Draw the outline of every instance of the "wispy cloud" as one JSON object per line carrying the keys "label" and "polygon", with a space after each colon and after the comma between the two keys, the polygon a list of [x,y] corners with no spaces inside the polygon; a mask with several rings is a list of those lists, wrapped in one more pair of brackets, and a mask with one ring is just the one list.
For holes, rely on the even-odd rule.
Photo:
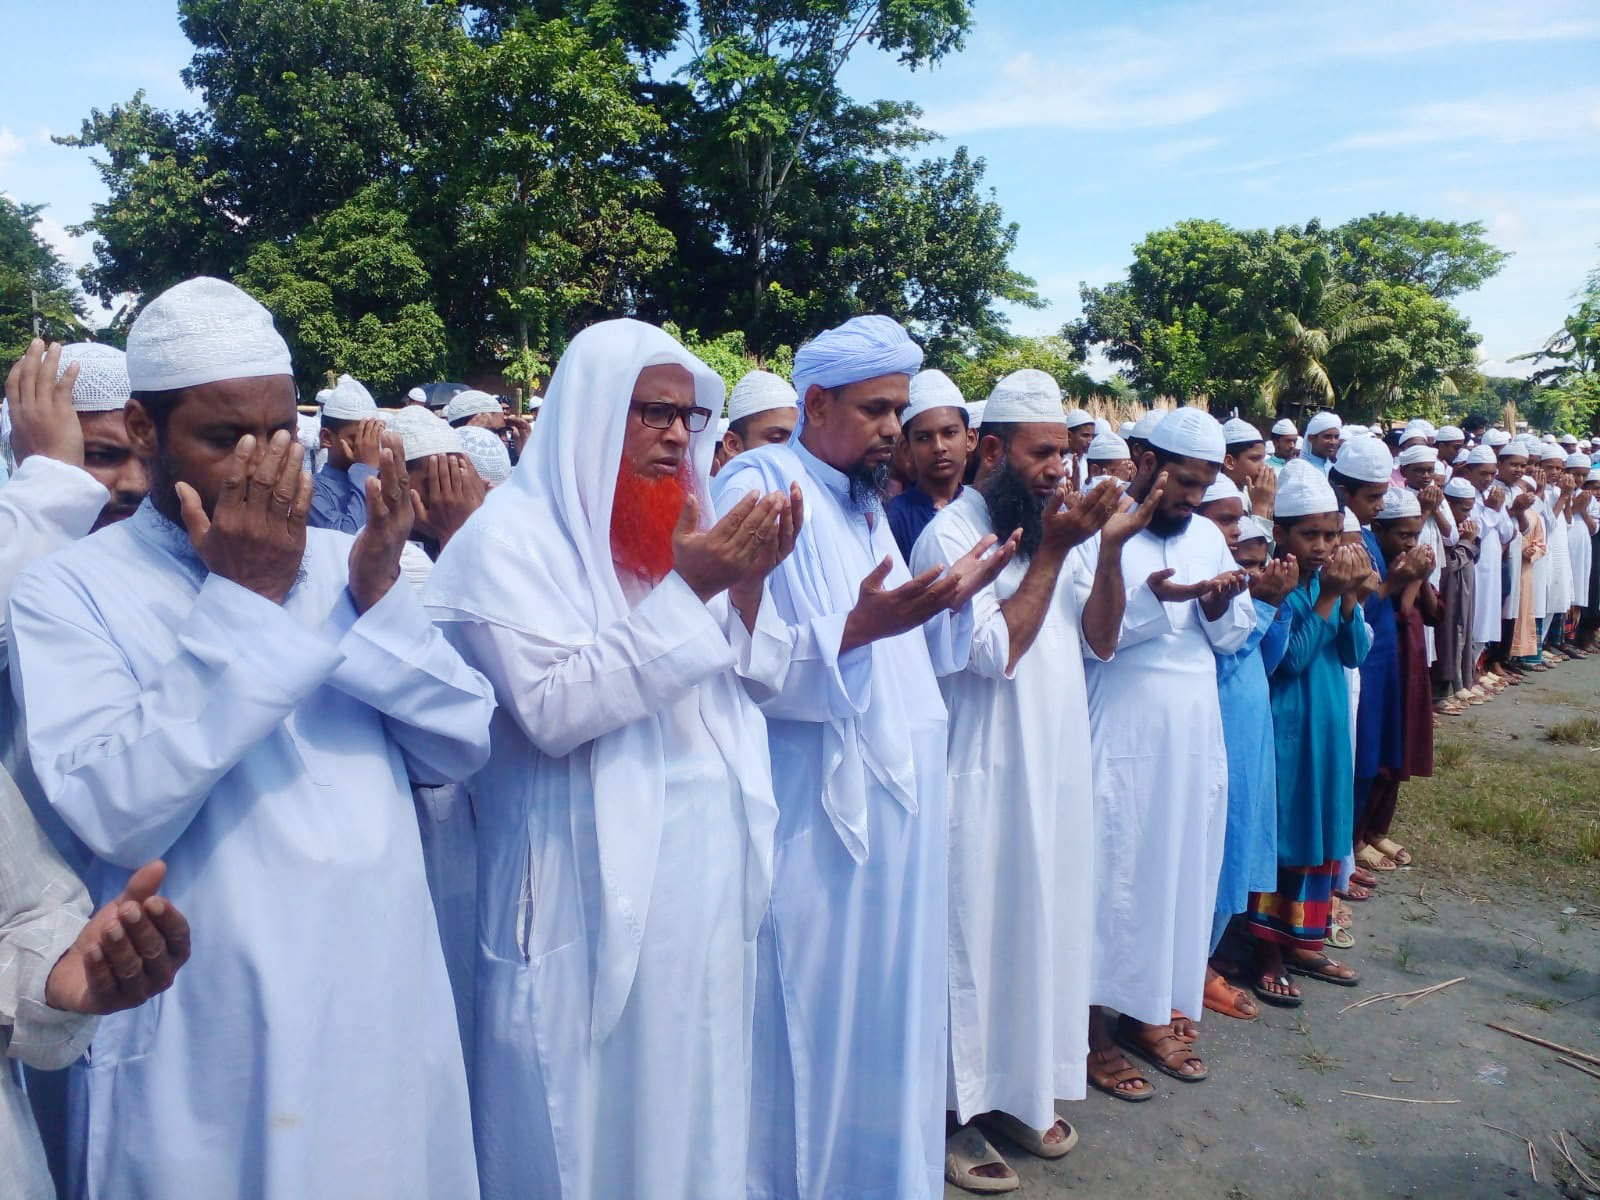
{"label": "wispy cloud", "polygon": [[13,133],[9,127],[0,126],[0,179],[3,179],[12,160],[23,152],[25,144],[23,140]]}
{"label": "wispy cloud", "polygon": [[1600,89],[1584,87],[1533,95],[1522,93],[1488,93],[1469,98],[1433,102],[1400,111],[1391,126],[1350,135],[1335,143],[1335,148],[1350,149],[1390,148],[1449,142],[1493,143],[1499,145],[1595,139],[1600,132],[1591,122],[1574,120],[1574,114],[1587,113],[1600,106]]}

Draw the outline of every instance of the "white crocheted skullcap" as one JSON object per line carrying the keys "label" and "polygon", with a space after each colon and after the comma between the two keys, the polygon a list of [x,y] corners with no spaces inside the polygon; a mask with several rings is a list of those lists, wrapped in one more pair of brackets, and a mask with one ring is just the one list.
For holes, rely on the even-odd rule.
{"label": "white crocheted skullcap", "polygon": [[406,395],[408,401],[418,404],[426,404],[427,399],[427,395],[422,387],[418,386],[410,388]]}
{"label": "white crocheted skullcap", "polygon": [[1041,370],[1026,368],[1008,374],[996,383],[986,401],[984,419],[991,424],[1049,424],[1071,427],[1063,407],[1061,389],[1054,377]]}
{"label": "white crocheted skullcap", "polygon": [[145,392],[165,391],[233,379],[293,374],[288,346],[274,327],[272,316],[265,307],[234,284],[205,275],[176,284],[150,302],[134,321],[127,338],[127,369],[132,391]]}
{"label": "white crocheted skullcap", "polygon": [[1069,429],[1076,428],[1089,424],[1095,424],[1095,418],[1088,412],[1081,408],[1073,408],[1066,413],[1065,420]]}
{"label": "white crocheted skullcap", "polygon": [[404,444],[404,454],[407,463],[438,454],[465,453],[461,432],[442,419],[426,409],[410,406],[397,411],[389,423],[390,430],[401,434]]}
{"label": "white crocheted skullcap", "polygon": [[[739,421],[764,412],[780,409],[793,409],[797,407],[797,396],[791,383],[773,372],[762,370],[753,370],[744,375],[734,386],[729,396],[727,413],[730,421]],[[912,405],[916,403],[915,384],[913,380]],[[958,394],[957,403],[961,402]]]}
{"label": "white crocheted skullcap", "polygon": [[1264,437],[1256,427],[1238,417],[1233,417],[1222,425],[1226,444],[1230,446],[1266,441]]}
{"label": "white crocheted skullcap", "polygon": [[457,393],[447,402],[442,411],[443,418],[450,423],[476,415],[488,413],[499,413],[503,411],[497,398],[480,390],[467,389]]}
{"label": "white crocheted skullcap", "polygon": [[1125,439],[1115,433],[1099,433],[1091,441],[1086,452],[1086,459],[1091,462],[1101,462],[1131,459],[1131,450]]}
{"label": "white crocheted skullcap", "polygon": [[1385,495],[1382,507],[1374,520],[1385,521],[1421,516],[1420,502],[1416,494],[1409,489],[1391,487]]}
{"label": "white crocheted skullcap", "polygon": [[377,405],[367,388],[347,373],[339,376],[334,388],[320,394],[323,416],[336,420],[359,420],[377,417]]}
{"label": "white crocheted skullcap", "polygon": [[74,343],[63,346],[58,363],[57,381],[74,362],[80,367],[72,388],[72,404],[77,413],[118,411],[124,408],[131,391],[125,354],[116,348],[97,343]]}
{"label": "white crocheted skullcap", "polygon": [[1298,432],[1292,420],[1284,418],[1275,422],[1271,428],[1271,432],[1274,437],[1296,436]]}
{"label": "white crocheted skullcap", "polygon": [[1201,502],[1202,506],[1225,500],[1234,499],[1244,502],[1244,496],[1238,487],[1225,475],[1219,472],[1217,478],[1207,489],[1203,495]]}
{"label": "white crocheted skullcap", "polygon": [[495,433],[482,427],[466,426],[456,430],[467,455],[485,483],[492,487],[497,486],[510,477],[512,466],[506,445]]}

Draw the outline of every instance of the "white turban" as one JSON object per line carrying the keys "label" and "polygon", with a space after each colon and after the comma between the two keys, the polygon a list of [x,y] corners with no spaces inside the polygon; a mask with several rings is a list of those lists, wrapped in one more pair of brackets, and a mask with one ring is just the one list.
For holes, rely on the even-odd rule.
{"label": "white turban", "polygon": [[1451,425],[1447,425],[1438,428],[1434,439],[1436,444],[1448,442],[1465,442],[1465,436],[1461,428]]}
{"label": "white turban", "polygon": [[923,352],[897,321],[883,315],[869,315],[854,318],[811,339],[796,352],[792,374],[795,394],[802,404],[811,386],[829,389],[893,374],[915,375],[922,364]]}
{"label": "white turban", "polygon": [[1089,462],[1113,461],[1131,458],[1131,451],[1126,441],[1118,435],[1109,433],[1100,433],[1092,440],[1087,449],[1086,457]]}
{"label": "white turban", "polygon": [[443,419],[450,423],[467,419],[475,415],[494,413],[499,413],[503,411],[497,398],[478,389],[468,389],[457,393],[446,403],[442,411]]}
{"label": "white turban", "polygon": [[1393,456],[1381,440],[1368,437],[1359,437],[1351,440],[1341,448],[1333,464],[1335,470],[1348,479],[1363,483],[1380,483],[1390,481],[1395,466]]}
{"label": "white turban", "polygon": [[367,388],[348,374],[339,375],[335,388],[319,394],[323,416],[337,420],[356,420],[374,418],[377,414],[377,405]]}
{"label": "white turban", "polygon": [[1420,437],[1426,439],[1433,439],[1436,435],[1436,430],[1430,422],[1422,419],[1413,419],[1407,423],[1402,432],[1401,437],[1402,442],[1407,441],[1415,437]]}
{"label": "white turban", "polygon": [[1292,420],[1284,418],[1278,420],[1271,428],[1271,432],[1274,437],[1294,436],[1298,432]]}
{"label": "white turban", "polygon": [[1421,515],[1420,503],[1417,494],[1406,488],[1390,488],[1385,495],[1382,507],[1374,519],[1380,521],[1397,520]]}
{"label": "white turban", "polygon": [[1293,518],[1339,511],[1337,498],[1323,471],[1302,460],[1298,459],[1289,461],[1280,474],[1274,501],[1274,518]]}
{"label": "white turban", "polygon": [[1151,432],[1148,439],[1151,446],[1171,454],[1206,462],[1221,464],[1227,450],[1222,425],[1208,413],[1198,408],[1185,407],[1168,412]]}
{"label": "white turban", "polygon": [[793,409],[798,405],[794,388],[779,375],[765,370],[754,370],[747,373],[736,383],[729,396],[727,407],[728,418],[731,422],[743,420],[763,412],[781,409]]}
{"label": "white turban", "polygon": [[1496,463],[1497,459],[1494,449],[1486,444],[1480,444],[1467,453],[1465,465],[1469,466]]}
{"label": "white turban", "polygon": [[1095,424],[1095,418],[1085,410],[1080,408],[1073,408],[1066,413],[1065,420],[1069,429],[1080,427],[1087,424]]}
{"label": "white turban", "polygon": [[1205,505],[1221,501],[1232,499],[1243,501],[1244,497],[1236,485],[1225,475],[1219,472],[1217,478],[1207,489],[1203,495],[1201,504]]}
{"label": "white turban", "polygon": [[1457,477],[1448,481],[1444,486],[1443,490],[1445,495],[1454,499],[1469,500],[1476,499],[1478,492],[1468,479]]}
{"label": "white turban", "polygon": [[435,455],[465,452],[459,432],[429,410],[408,407],[397,411],[390,423],[390,430],[401,435],[404,443],[404,455],[407,463]]}
{"label": "white turban", "polygon": [[1164,410],[1154,409],[1145,412],[1136,422],[1134,426],[1126,436],[1132,439],[1147,441],[1151,433],[1167,414]]}
{"label": "white turban", "polygon": [[134,321],[127,338],[127,369],[132,391],[145,392],[165,391],[232,379],[293,374],[290,354],[267,309],[241,289],[223,280],[202,276],[177,284],[151,301]]}
{"label": "white turban", "polygon": [[[920,371],[910,382],[910,403],[901,416],[902,428],[907,427],[914,418],[934,409],[951,406],[966,413],[965,399],[956,384],[944,373],[936,369]],[[792,403],[793,395],[792,388],[789,393]]]}
{"label": "white turban", "polygon": [[74,410],[79,413],[92,413],[123,410],[131,391],[125,356],[121,350],[98,343],[72,343],[63,347],[59,358],[57,380],[61,378],[67,368],[74,363],[79,364],[79,373],[73,384],[71,396]]}
{"label": "white turban", "polygon": [[1402,450],[1395,459],[1396,465],[1401,468],[1423,463],[1434,463],[1438,457],[1438,452],[1435,448],[1425,445],[1415,445]]}
{"label": "white turban", "polygon": [[1578,469],[1589,470],[1591,463],[1589,457],[1580,453],[1572,453],[1567,456],[1564,463],[1565,469]]}
{"label": "white turban", "polygon": [[1264,442],[1264,437],[1257,428],[1242,419],[1235,417],[1230,419],[1222,426],[1226,445],[1230,446],[1258,442]]}
{"label": "white turban", "polygon": [[467,426],[456,430],[466,454],[485,483],[491,487],[497,486],[509,478],[512,467],[506,444],[493,431],[480,427]]}
{"label": "white turban", "polygon": [[985,420],[990,424],[1013,424],[1036,423],[1071,427],[1063,410],[1061,389],[1054,377],[1041,370],[1026,368],[1008,374],[996,383],[986,401]]}
{"label": "white turban", "polygon": [[1306,426],[1305,433],[1307,437],[1312,437],[1329,430],[1336,430],[1341,429],[1343,424],[1342,420],[1336,413],[1324,411],[1313,415]]}

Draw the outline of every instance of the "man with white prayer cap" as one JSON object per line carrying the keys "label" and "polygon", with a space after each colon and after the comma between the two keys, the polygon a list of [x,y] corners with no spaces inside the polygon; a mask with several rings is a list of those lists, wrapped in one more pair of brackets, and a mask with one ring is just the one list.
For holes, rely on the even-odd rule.
{"label": "man with white prayer cap", "polygon": [[1482,438],[1482,443],[1498,451],[1502,447],[1511,441],[1512,435],[1505,430],[1496,426],[1486,431]]}
{"label": "man with white prayer cap", "polygon": [[1414,444],[1423,445],[1431,445],[1437,432],[1434,426],[1425,419],[1415,418],[1408,421],[1401,431],[1399,445],[1401,451]]}
{"label": "man with white prayer cap", "polygon": [[1115,434],[1098,434],[1091,442],[1085,456],[1088,463],[1087,474],[1090,482],[1104,476],[1111,476],[1125,483],[1133,479],[1134,469],[1131,450],[1127,441]]}
{"label": "man with white prayer cap", "polygon": [[377,478],[385,425],[368,389],[348,374],[340,375],[334,388],[317,393],[321,409],[320,445],[327,453],[327,460],[314,476],[310,526],[355,534],[365,525],[367,513],[367,482]]}
{"label": "man with white prayer cap", "polygon": [[428,399],[426,391],[421,386],[415,386],[408,390],[406,398],[408,405],[415,405],[425,407],[428,405]]}
{"label": "man with white prayer cap", "polygon": [[487,493],[481,478],[469,458],[460,431],[427,410],[408,407],[397,411],[388,428],[401,437],[407,470],[411,478],[416,508],[411,541],[424,552],[420,559],[409,554],[405,564],[408,577],[418,586],[427,572],[422,560],[436,560],[441,550],[481,506]]}
{"label": "man with white prayer cap", "polygon": [[[1064,460],[1069,435],[1059,402],[1046,389],[998,383],[989,399],[976,479],[935,516],[914,547],[912,572],[955,560],[983,538],[1021,533],[1018,553],[996,580],[973,596],[973,646],[964,664],[948,663],[939,683],[949,708],[950,861],[949,908],[950,1103],[957,1126],[946,1143],[946,1180],[975,1191],[990,1192],[1017,1178],[979,1130],[993,1130],[1039,1157],[1057,1159],[1072,1149],[1077,1134],[1055,1114],[1055,1101],[1084,1097],[1094,897],[1093,807],[1087,774],[1090,751],[1083,659],[1112,654],[1125,596],[1120,569],[1122,544],[1153,515],[1159,493],[1132,512],[1118,515],[1119,486],[1108,479],[1087,494],[1072,494]],[[1100,555],[1093,574],[1069,551],[1103,527]]]}
{"label": "man with white prayer cap", "polygon": [[[1192,518],[1219,473],[1227,447],[1221,424],[1202,410],[1182,407],[1165,415],[1152,431],[1127,495],[1141,504],[1158,488],[1163,493],[1149,525],[1129,538],[1120,555],[1127,599],[1111,660],[1085,653],[1090,719],[1096,885],[1096,926],[1090,1002],[1120,1012],[1115,1041],[1164,1072],[1191,1082],[1204,1078],[1208,1069],[1190,1040],[1200,1017],[1215,894],[1224,844],[1227,785],[1215,656],[1240,650],[1257,623],[1246,574],[1236,568],[1223,533],[1210,520]],[[1121,1099],[1138,1100],[1153,1089],[1112,1042],[1101,1018],[1092,1018],[1088,1083]],[[1080,602],[1100,563],[1099,535],[1078,547]]]}
{"label": "man with white prayer cap", "polygon": [[296,407],[289,351],[264,307],[229,283],[204,277],[178,284],[146,304],[128,334],[129,437],[152,468],[152,493],[135,515],[33,565],[15,583],[10,602],[13,670],[43,799],[64,824],[91,895],[102,901],[124,888],[130,868],[157,854],[167,860],[167,886],[204,936],[200,950],[158,1004],[102,1020],[87,1064],[72,1067],[68,1173],[85,1196],[475,1197],[477,1185],[462,1054],[405,777],[440,783],[467,777],[486,761],[493,690],[444,641],[409,588],[395,585],[412,510],[397,439],[386,439],[375,501],[358,536],[305,528],[313,487],[294,434]]}
{"label": "man with white prayer cap", "polygon": [[[1523,557],[1523,539],[1531,524],[1527,511],[1533,506],[1535,495],[1519,485],[1529,468],[1529,446],[1522,436],[1506,434],[1504,430],[1491,430],[1485,440],[1496,452],[1497,480],[1509,497],[1504,508],[1506,524],[1505,560],[1506,588],[1503,597],[1501,631],[1492,655],[1492,664],[1496,674],[1506,678],[1520,676],[1524,671],[1509,653],[1514,625],[1521,607],[1521,576],[1528,566]],[[1479,590],[1480,603],[1486,593]]]}
{"label": "man with white prayer cap", "polygon": [[442,554],[425,592],[430,610],[467,657],[492,677],[498,701],[490,763],[473,781],[480,871],[473,1104],[485,1196],[745,1200],[755,936],[768,902],[775,820],[764,720],[739,680],[757,652],[782,640],[750,636],[766,613],[761,581],[792,545],[799,501],[787,488],[751,498],[714,525],[705,498],[724,386],[719,376],[660,328],[629,319],[599,322],[574,337],[553,373],[538,437],[510,480]]}
{"label": "man with white prayer cap", "polygon": [[1146,411],[1135,423],[1133,427],[1126,436],[1132,454],[1136,463],[1148,448],[1148,436],[1166,415],[1166,410],[1152,409]]}
{"label": "man with white prayer cap", "polygon": [[1264,481],[1263,476],[1270,473],[1267,462],[1266,439],[1256,427],[1235,416],[1224,423],[1225,454],[1220,475],[1232,482],[1242,497],[1247,512],[1270,517],[1272,496],[1275,491],[1276,477]]}
{"label": "man with white prayer cap", "polygon": [[1073,483],[1075,489],[1082,490],[1086,478],[1083,458],[1091,441],[1098,431],[1094,417],[1084,409],[1074,407],[1066,413],[1069,436],[1069,461],[1075,465],[1076,471]]}
{"label": "man with white prayer cap", "polygon": [[727,411],[730,426],[722,438],[725,461],[754,446],[788,442],[798,418],[797,401],[793,386],[777,374],[764,370],[753,370],[744,375],[735,385],[729,397]]}
{"label": "man with white prayer cap", "polygon": [[794,551],[768,579],[766,592],[786,628],[774,658],[785,666],[763,695],[779,812],[771,907],[758,949],[749,1190],[751,1198],[937,1197],[942,1193],[948,990],[946,930],[947,728],[935,672],[965,662],[971,646],[971,597],[1003,570],[1015,546],[987,538],[950,563],[912,579],[892,538],[879,501],[922,353],[899,324],[884,316],[858,317],[807,342],[795,355],[794,386],[802,406],[797,434],[788,444],[760,446],[730,461],[712,486],[719,511],[728,512],[747,496],[800,486],[806,518]]}
{"label": "man with white prayer cap", "polygon": [[1268,456],[1267,465],[1275,472],[1279,471],[1298,454],[1298,434],[1293,421],[1287,418],[1281,418],[1274,423],[1270,430],[1273,446],[1272,454]]}
{"label": "man with white prayer cap", "polygon": [[902,434],[914,473],[913,483],[885,505],[887,520],[903,556],[909,561],[915,541],[934,515],[960,493],[977,440],[976,432],[969,428],[970,415],[958,386],[941,371],[930,369],[919,372],[909,383],[910,402],[901,416]]}
{"label": "man with white prayer cap", "polygon": [[504,442],[488,429],[469,425],[456,430],[466,454],[487,489],[491,489],[505,482],[510,476],[512,465]]}
{"label": "man with white prayer cap", "polygon": [[1472,632],[1474,661],[1482,657],[1483,674],[1477,682],[1503,686],[1501,674],[1490,670],[1489,652],[1500,640],[1502,633],[1503,566],[1506,548],[1516,535],[1515,527],[1507,510],[1508,490],[1496,481],[1498,457],[1494,448],[1484,443],[1467,452],[1465,463],[1457,466],[1458,474],[1473,485],[1477,494],[1470,517],[1479,533],[1479,551],[1474,571],[1474,614]]}
{"label": "man with white prayer cap", "polygon": [[[1448,505],[1444,503],[1444,496],[1437,472],[1439,453],[1434,447],[1421,443],[1414,443],[1401,450],[1395,457],[1395,472],[1400,478],[1399,486],[1416,493],[1423,524],[1416,543],[1425,547],[1433,554],[1434,567],[1427,582],[1436,592],[1442,592],[1442,575],[1446,561],[1446,550],[1455,535],[1454,522]],[[1425,623],[1423,630],[1427,659],[1430,666],[1436,661],[1435,626]]]}
{"label": "man with white prayer cap", "polygon": [[1302,447],[1301,458],[1327,475],[1341,443],[1342,420],[1335,412],[1321,411],[1312,416],[1306,426],[1304,443]]}

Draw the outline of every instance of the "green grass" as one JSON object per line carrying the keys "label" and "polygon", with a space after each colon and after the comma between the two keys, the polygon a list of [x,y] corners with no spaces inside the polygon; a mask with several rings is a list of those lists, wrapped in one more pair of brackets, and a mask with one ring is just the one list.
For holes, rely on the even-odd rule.
{"label": "green grass", "polygon": [[1342,1066],[1342,1061],[1313,1046],[1312,1050],[1298,1057],[1301,1069],[1310,1069],[1320,1075],[1338,1069]]}
{"label": "green grass", "polygon": [[1547,740],[1558,743],[1585,747],[1600,744],[1600,719],[1592,716],[1583,716],[1555,723],[1547,728],[1544,735]]}
{"label": "green grass", "polygon": [[1297,1110],[1306,1110],[1307,1102],[1304,1096],[1296,1091],[1280,1089],[1273,1089],[1286,1105]]}
{"label": "green grass", "polygon": [[1559,1005],[1559,1001],[1553,997],[1521,991],[1510,991],[1505,994],[1506,1000],[1545,1012],[1554,1011]]}
{"label": "green grass", "polygon": [[1353,1130],[1346,1135],[1347,1140],[1356,1145],[1364,1148],[1370,1147],[1374,1144],[1374,1140],[1371,1135],[1364,1130]]}

